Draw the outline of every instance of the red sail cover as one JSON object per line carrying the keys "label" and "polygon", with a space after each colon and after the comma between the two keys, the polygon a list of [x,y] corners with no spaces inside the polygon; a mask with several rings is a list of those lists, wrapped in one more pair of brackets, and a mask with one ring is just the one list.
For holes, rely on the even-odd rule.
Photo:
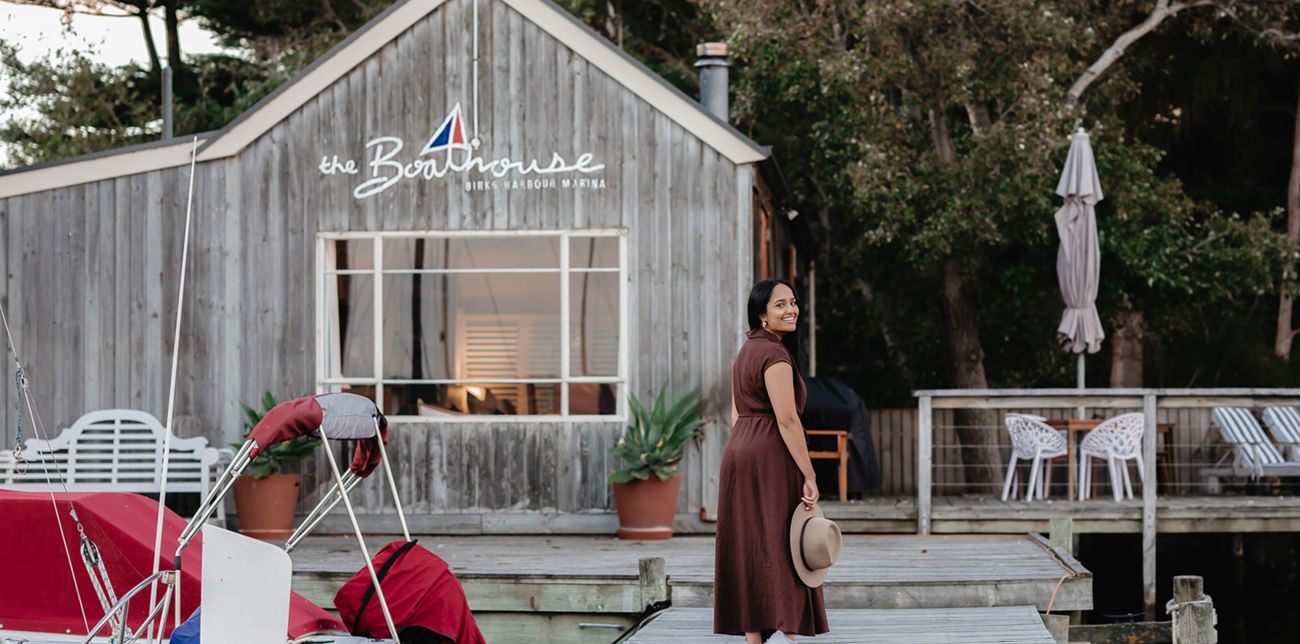
{"label": "red sail cover", "polygon": [[[84,635],[86,631],[71,574],[75,576],[90,627],[105,615],[80,557],[80,538],[68,511],[71,504],[84,527],[87,535],[98,547],[113,586],[119,597],[152,573],[157,502],[144,496],[124,493],[53,493],[55,504],[51,504],[51,493],[0,490],[0,605],[0,622],[5,630]],[[288,635],[290,639],[314,632],[346,632],[344,625],[322,609],[294,593],[291,597]],[[189,616],[200,602],[201,535],[183,553],[182,616]],[[171,556],[186,522],[170,510],[164,512],[161,569],[172,569]],[[132,601],[127,624],[136,630],[149,610],[147,592]],[[166,634],[170,634],[172,621],[166,619]],[[72,574],[68,567],[68,556],[72,556]],[[64,540],[60,539],[60,518]]]}
{"label": "red sail cover", "polygon": [[[356,396],[352,394],[335,393],[311,396],[285,401],[275,406],[260,420],[247,438],[256,442],[249,455],[250,459],[256,458],[259,453],[271,445],[305,435],[316,436],[326,417],[318,400],[323,396]],[[375,469],[382,458],[372,431],[370,438],[358,440],[350,468],[357,476],[366,477]],[[387,444],[387,419],[375,409],[375,414],[379,417],[381,439]],[[327,431],[327,436],[331,439],[337,438]]]}
{"label": "red sail cover", "polygon": [[[447,563],[432,552],[414,543],[399,540],[388,544],[374,555],[373,564],[381,582],[394,624],[401,633],[412,629],[424,629],[448,638],[458,644],[484,644],[484,639],[474,620],[462,587],[450,571]],[[343,621],[350,627],[353,635],[381,638],[391,637],[368,572],[363,566],[335,595],[335,604]]]}

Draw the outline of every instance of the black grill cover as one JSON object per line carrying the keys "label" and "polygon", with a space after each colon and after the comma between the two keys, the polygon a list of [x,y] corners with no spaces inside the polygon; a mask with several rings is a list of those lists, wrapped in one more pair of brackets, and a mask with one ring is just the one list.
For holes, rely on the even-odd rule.
{"label": "black grill cover", "polygon": [[851,497],[860,495],[867,490],[878,488],[881,482],[879,463],[871,435],[868,411],[862,399],[842,381],[835,377],[806,377],[807,395],[806,407],[801,419],[806,429],[831,430],[847,430],[849,438],[849,453],[848,492]]}

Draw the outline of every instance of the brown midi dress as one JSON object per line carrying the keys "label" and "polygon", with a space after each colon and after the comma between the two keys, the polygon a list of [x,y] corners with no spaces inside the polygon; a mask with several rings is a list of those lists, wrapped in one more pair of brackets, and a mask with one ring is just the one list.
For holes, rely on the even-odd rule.
{"label": "brown midi dress", "polygon": [[[788,351],[775,335],[763,330],[750,331],[733,364],[733,395],[738,417],[723,454],[720,473],[715,565],[714,633],[740,635],[746,632],[760,632],[765,639],[773,631],[810,636],[829,631],[821,588],[808,588],[797,575],[790,554],[789,529],[792,513],[801,500],[803,476],[781,437],[764,379],[767,368],[781,361],[795,366]],[[802,414],[806,397],[805,385],[796,368],[794,380],[797,409]]]}

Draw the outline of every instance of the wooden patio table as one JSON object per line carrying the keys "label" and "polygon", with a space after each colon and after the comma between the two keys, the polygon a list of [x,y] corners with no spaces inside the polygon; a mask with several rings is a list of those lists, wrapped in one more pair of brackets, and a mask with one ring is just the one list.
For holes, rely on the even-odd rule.
{"label": "wooden patio table", "polygon": [[[1095,428],[1105,421],[1100,419],[1049,419],[1045,423],[1057,429],[1067,429],[1067,469],[1068,473],[1067,490],[1067,500],[1077,500],[1077,485],[1078,467],[1076,455],[1076,446],[1081,435]],[[1168,467],[1172,444],[1175,436],[1173,424],[1157,424],[1156,430],[1157,434],[1165,434],[1164,448],[1160,452],[1166,452],[1166,467]]]}

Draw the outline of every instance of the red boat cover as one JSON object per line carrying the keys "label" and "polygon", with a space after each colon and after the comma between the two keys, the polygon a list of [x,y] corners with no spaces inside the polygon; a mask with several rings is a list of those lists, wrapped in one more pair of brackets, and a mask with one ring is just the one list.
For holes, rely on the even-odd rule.
{"label": "red boat cover", "polygon": [[[306,435],[317,436],[324,420],[324,413],[318,401],[319,395],[289,400],[277,405],[267,412],[250,433],[248,439],[256,441],[248,458],[253,459],[263,450],[273,444]],[[373,435],[369,438],[358,440],[350,468],[358,476],[366,478],[377,466],[382,458]],[[379,417],[381,438],[387,446],[387,421],[381,413]],[[323,394],[336,396],[341,394]],[[337,438],[330,435],[331,440]]]}
{"label": "red boat cover", "polygon": [[[115,591],[120,597],[151,573],[158,503],[144,496],[124,493],[53,493],[54,505],[49,492],[24,492],[0,490],[0,579],[0,623],[8,630],[82,635],[105,615],[80,557],[80,540],[68,506],[74,508],[89,538],[97,545]],[[314,632],[346,632],[344,625],[322,609],[294,593],[291,597],[288,635],[290,639]],[[189,616],[200,602],[201,535],[187,548],[183,556],[182,593],[182,615]],[[170,510],[164,512],[161,569],[172,569],[171,556],[186,522]],[[149,607],[147,593],[132,600],[127,623],[135,630],[144,619]],[[86,614],[83,620],[67,561],[69,555]],[[167,620],[167,634],[171,631],[171,620]],[[62,519],[62,541],[58,519]]]}
{"label": "red boat cover", "polygon": [[[435,554],[413,542],[398,541],[388,544],[374,555],[373,564],[379,577],[395,625],[400,633],[415,628],[422,628],[450,639],[457,644],[484,644],[484,639],[474,620],[462,587],[450,571],[447,563]],[[373,597],[373,586],[368,571],[363,567],[335,594],[335,604],[343,621],[350,627],[353,635],[381,638],[391,637],[377,597]]]}

